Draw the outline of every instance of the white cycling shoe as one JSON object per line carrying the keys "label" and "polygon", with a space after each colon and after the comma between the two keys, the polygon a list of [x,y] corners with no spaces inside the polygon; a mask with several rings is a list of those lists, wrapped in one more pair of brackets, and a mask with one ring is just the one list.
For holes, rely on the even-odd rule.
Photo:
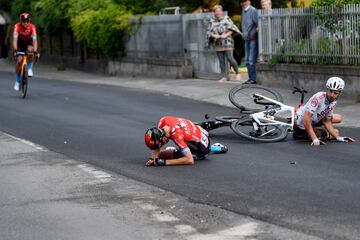
{"label": "white cycling shoe", "polygon": [[19,91],[20,89],[20,84],[17,82],[15,82],[14,89],[15,91]]}
{"label": "white cycling shoe", "polygon": [[33,77],[33,70],[32,69],[28,69],[28,77]]}

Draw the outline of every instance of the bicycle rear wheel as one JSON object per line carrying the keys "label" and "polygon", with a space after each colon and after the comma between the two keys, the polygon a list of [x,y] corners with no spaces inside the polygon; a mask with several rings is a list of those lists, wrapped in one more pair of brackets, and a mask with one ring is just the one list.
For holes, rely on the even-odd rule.
{"label": "bicycle rear wheel", "polygon": [[267,87],[256,85],[240,85],[231,89],[229,93],[229,99],[233,105],[240,109],[244,113],[252,113],[262,111],[268,106],[274,105],[266,100],[260,100],[258,104],[254,100],[254,94],[256,93],[283,103],[283,99],[280,93],[279,93],[273,89]]}
{"label": "bicycle rear wheel", "polygon": [[287,129],[283,128],[282,126],[276,125],[262,126],[257,129],[259,130],[255,130],[254,125],[254,124],[258,125],[257,124],[253,119],[249,118],[245,119],[241,119],[231,124],[231,129],[238,135],[247,139],[254,141],[262,142],[266,143],[282,141],[286,138],[288,133]]}
{"label": "bicycle rear wheel", "polygon": [[27,70],[26,72],[27,68],[25,64],[24,66],[23,71],[21,78],[21,96],[23,99],[26,98],[28,86],[28,81]]}

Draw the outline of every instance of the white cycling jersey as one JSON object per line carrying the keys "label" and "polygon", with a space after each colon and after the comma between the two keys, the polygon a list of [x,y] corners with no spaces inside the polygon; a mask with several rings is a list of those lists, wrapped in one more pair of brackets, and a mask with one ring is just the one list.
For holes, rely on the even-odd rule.
{"label": "white cycling jersey", "polygon": [[330,119],[332,118],[334,109],[337,103],[336,101],[330,103],[326,96],[326,92],[318,92],[309,99],[307,103],[303,106],[299,108],[296,114],[296,125],[301,129],[305,130],[305,128],[302,120],[305,112],[310,112],[313,114],[311,119],[312,123],[313,126],[325,119]]}

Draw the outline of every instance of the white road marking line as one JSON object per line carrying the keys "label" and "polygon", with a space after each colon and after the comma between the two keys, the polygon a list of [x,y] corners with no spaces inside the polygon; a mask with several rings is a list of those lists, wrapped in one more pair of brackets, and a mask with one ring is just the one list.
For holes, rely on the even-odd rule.
{"label": "white road marking line", "polygon": [[166,213],[165,212],[161,213],[157,213],[153,214],[153,216],[157,221],[164,222],[170,222],[179,221],[179,219],[171,214],[170,213]]}
{"label": "white road marking line", "polygon": [[159,209],[159,207],[152,204],[146,203],[141,203],[143,204],[138,204],[138,206],[144,210],[146,210],[150,211]]}
{"label": "white road marking line", "polygon": [[254,222],[250,222],[238,226],[220,231],[216,233],[206,234],[195,234],[191,236],[188,237],[189,240],[212,240],[212,239],[216,240],[220,239],[227,240],[232,240],[232,239],[236,240],[247,239],[247,240],[253,237],[256,239],[256,235],[260,232],[257,231],[258,225],[258,224]]}
{"label": "white road marking line", "polygon": [[9,134],[5,133],[3,134],[13,139],[21,142],[29,146],[33,147],[38,150],[40,151],[44,151],[47,150],[43,147],[27,140],[19,138]]}
{"label": "white road marking line", "polygon": [[197,230],[193,227],[189,225],[176,225],[175,228],[177,233],[180,234],[189,234],[197,232]]}
{"label": "white road marking line", "polygon": [[78,164],[80,165],[76,165],[85,172],[90,174],[94,176],[96,178],[102,183],[107,183],[111,181],[112,175],[109,174],[103,171],[99,170],[96,169],[85,164]]}

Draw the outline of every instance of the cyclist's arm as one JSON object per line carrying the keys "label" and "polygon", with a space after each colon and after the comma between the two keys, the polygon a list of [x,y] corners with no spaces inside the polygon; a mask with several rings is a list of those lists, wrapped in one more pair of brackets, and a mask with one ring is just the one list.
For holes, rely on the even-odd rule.
{"label": "cyclist's arm", "polygon": [[167,166],[176,165],[192,165],[194,164],[194,160],[192,154],[189,149],[187,152],[183,153],[183,157],[176,159],[170,159],[166,160],[166,164]]}
{"label": "cyclist's arm", "polygon": [[325,129],[329,132],[331,136],[335,139],[338,137],[339,137],[339,133],[333,126],[331,119],[325,119],[323,122]]}
{"label": "cyclist's arm", "polygon": [[17,26],[14,27],[13,36],[13,50],[17,50],[18,48],[18,30]]}
{"label": "cyclist's arm", "polygon": [[305,112],[302,119],[303,124],[308,135],[312,141],[316,139],[317,137],[314,130],[312,125],[312,121],[311,119],[313,115],[313,113],[306,111]]}
{"label": "cyclist's arm", "polygon": [[38,44],[37,37],[36,28],[37,27],[33,26],[32,33],[32,37],[34,49],[34,52],[37,52],[38,50]]}
{"label": "cyclist's arm", "polygon": [[38,44],[37,40],[33,40],[34,52],[38,52]]}

